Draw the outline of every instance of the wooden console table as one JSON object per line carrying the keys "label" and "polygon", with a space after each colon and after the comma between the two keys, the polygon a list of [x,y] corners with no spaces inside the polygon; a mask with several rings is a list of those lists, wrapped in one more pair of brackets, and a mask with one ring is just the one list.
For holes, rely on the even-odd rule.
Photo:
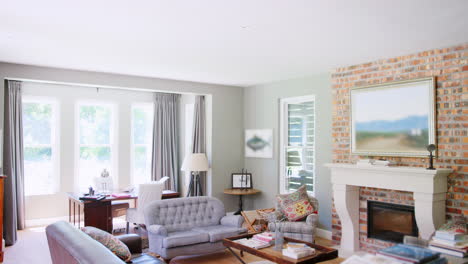
{"label": "wooden console table", "polygon": [[233,214],[238,215],[240,215],[243,210],[243,196],[246,195],[251,195],[256,194],[261,192],[260,190],[254,189],[225,189],[224,192],[226,194],[239,196],[239,209]]}
{"label": "wooden console table", "polygon": [[[67,194],[69,198],[69,222],[80,229],[81,210],[83,207],[84,226],[92,226],[108,232],[112,233],[113,228],[111,206],[112,201],[125,200],[137,200],[138,196],[132,193],[130,197],[120,198],[109,196],[102,200],[98,201],[83,201],[78,198],[83,195],[80,193],[73,193],[69,192]],[[162,195],[162,199],[178,198],[181,194],[174,191],[164,190]]]}

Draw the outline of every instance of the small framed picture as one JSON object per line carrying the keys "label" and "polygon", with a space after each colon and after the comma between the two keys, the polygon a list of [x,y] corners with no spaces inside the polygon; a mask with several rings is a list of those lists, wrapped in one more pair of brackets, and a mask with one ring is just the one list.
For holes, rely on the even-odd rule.
{"label": "small framed picture", "polygon": [[252,174],[250,173],[232,173],[232,188],[235,189],[249,189],[253,188],[252,178]]}

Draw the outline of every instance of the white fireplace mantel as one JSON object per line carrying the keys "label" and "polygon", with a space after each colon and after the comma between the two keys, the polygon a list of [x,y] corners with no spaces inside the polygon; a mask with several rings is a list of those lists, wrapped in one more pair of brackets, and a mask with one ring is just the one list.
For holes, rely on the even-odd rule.
{"label": "white fireplace mantel", "polygon": [[423,168],[403,167],[389,167],[379,166],[333,163],[324,165],[331,169],[331,181],[333,186],[334,200],[336,211],[340,218],[342,230],[340,250],[345,254],[349,254],[359,250],[359,187],[369,187],[414,192],[415,216],[419,232],[421,238],[427,239],[431,236],[433,232],[445,222],[445,208],[447,188],[447,177],[453,170],[447,169],[427,170]]}

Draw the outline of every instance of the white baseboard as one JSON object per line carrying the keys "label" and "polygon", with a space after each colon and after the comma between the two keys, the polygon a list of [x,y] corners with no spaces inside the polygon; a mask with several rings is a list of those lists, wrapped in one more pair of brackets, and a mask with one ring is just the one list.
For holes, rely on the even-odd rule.
{"label": "white baseboard", "polygon": [[316,235],[319,237],[324,238],[330,240],[332,240],[332,232],[324,229],[318,228],[316,230]]}
{"label": "white baseboard", "polygon": [[34,219],[30,219],[25,221],[26,227],[30,227],[45,226],[53,223],[59,221],[68,221],[68,216],[60,216],[62,217],[46,218]]}

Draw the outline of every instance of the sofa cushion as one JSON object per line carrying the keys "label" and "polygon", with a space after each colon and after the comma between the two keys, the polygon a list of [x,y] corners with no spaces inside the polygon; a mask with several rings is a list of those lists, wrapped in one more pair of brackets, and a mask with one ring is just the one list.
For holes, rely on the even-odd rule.
{"label": "sofa cushion", "polygon": [[292,193],[283,195],[278,195],[277,200],[280,205],[282,213],[284,214],[289,221],[297,221],[303,219],[314,212],[315,210],[313,206],[310,202],[307,194],[306,185],[303,185],[296,191]]}
{"label": "sofa cushion", "polygon": [[238,235],[247,231],[247,229],[243,228],[235,227],[231,226],[215,225],[216,226],[198,227],[192,229],[195,231],[201,232],[203,233],[207,233],[209,236],[209,241],[213,243],[221,240],[225,238],[234,236]]}
{"label": "sofa cushion", "polygon": [[168,233],[168,236],[163,239],[163,247],[166,248],[170,248],[195,244],[207,242],[209,241],[209,236],[207,233],[203,233],[196,231],[180,231],[178,232],[174,232]]}
{"label": "sofa cushion", "polygon": [[102,244],[115,254],[119,258],[124,261],[130,261],[131,257],[131,253],[127,246],[121,241],[109,233],[94,227],[88,226],[82,228],[82,231],[94,239]]}

